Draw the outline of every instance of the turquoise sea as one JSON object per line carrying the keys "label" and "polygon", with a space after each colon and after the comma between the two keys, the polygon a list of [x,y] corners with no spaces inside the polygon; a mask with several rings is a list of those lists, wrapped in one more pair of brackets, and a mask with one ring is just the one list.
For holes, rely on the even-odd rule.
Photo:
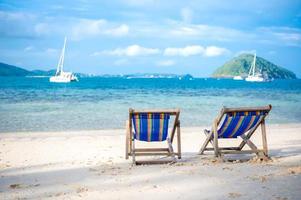
{"label": "turquoise sea", "polygon": [[272,104],[273,108],[268,119],[268,123],[301,123],[301,80],[277,80],[265,83],[252,83],[227,79],[198,78],[191,80],[165,79],[136,79],[114,78],[81,78],[79,82],[64,84],[50,83],[48,78],[0,77],[0,132],[33,131],[55,131],[78,130],[110,129],[123,128],[128,115],[128,108],[181,108],[181,126],[210,126],[222,106],[256,106]]}

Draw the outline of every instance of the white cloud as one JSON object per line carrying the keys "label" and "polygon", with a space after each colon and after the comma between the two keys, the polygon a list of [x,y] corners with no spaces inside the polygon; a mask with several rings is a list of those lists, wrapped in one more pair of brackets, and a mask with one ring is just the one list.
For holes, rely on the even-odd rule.
{"label": "white cloud", "polygon": [[72,36],[76,38],[79,38],[87,36],[94,36],[100,34],[103,27],[105,26],[106,22],[106,21],[101,19],[99,20],[91,20],[83,19],[73,26],[72,31]]}
{"label": "white cloud", "polygon": [[120,56],[131,56],[129,57],[138,56],[142,56],[159,54],[160,52],[160,50],[156,48],[148,48],[137,45],[132,45],[125,48],[117,48],[113,50],[107,50],[99,52],[95,52],[92,54],[90,55],[94,56],[103,55]]}
{"label": "white cloud", "polygon": [[179,40],[183,41],[188,40],[192,41],[193,40],[199,41],[214,42],[227,42],[242,43],[265,44],[281,46],[301,46],[301,28],[281,27],[255,27],[251,30],[246,31],[241,29],[231,28],[224,26],[213,26],[209,24],[194,24],[188,23],[189,19],[189,12],[182,9],[182,21],[178,21],[170,19],[166,19],[160,24],[147,21],[142,23],[131,23],[131,34],[140,37],[158,38]]}
{"label": "white cloud", "polygon": [[175,61],[171,60],[161,60],[163,61],[159,61],[157,64],[157,65],[162,66],[170,66],[175,65]]}
{"label": "white cloud", "polygon": [[79,22],[72,26],[72,30],[71,35],[73,39],[81,39],[86,37],[90,37],[102,35],[117,36],[124,36],[128,34],[129,33],[129,29],[128,25],[124,24],[120,25],[115,25],[103,19],[94,20],[86,19],[80,19]]}
{"label": "white cloud", "polygon": [[262,41],[262,42],[267,43],[274,43],[278,45],[295,46],[301,46],[301,29],[297,28],[285,27],[261,27],[257,29],[258,34],[259,34],[264,38],[269,38]]}
{"label": "white cloud", "polygon": [[204,54],[204,56],[211,57],[219,56],[229,53],[230,51],[225,48],[218,47],[214,46],[209,46],[207,47],[206,48]]}
{"label": "white cloud", "polygon": [[28,46],[24,48],[25,53],[26,52],[31,51],[35,48],[32,46]]}
{"label": "white cloud", "polygon": [[187,46],[183,48],[166,48],[164,51],[164,55],[169,56],[183,56],[185,57],[195,55],[202,54],[204,51],[204,47],[197,45],[193,45],[191,46]]}
{"label": "white cloud", "polygon": [[275,36],[281,40],[286,42],[288,45],[295,46],[299,46],[301,43],[301,33],[292,33],[282,32],[281,32],[274,33]]}
{"label": "white cloud", "polygon": [[114,60],[114,65],[119,66],[124,65],[128,63],[128,60],[126,59],[119,59],[115,61]]}
{"label": "white cloud", "polygon": [[34,15],[22,12],[10,12],[0,11],[0,17],[2,20],[13,21],[22,21],[31,20],[35,19],[35,16]]}
{"label": "white cloud", "polygon": [[22,37],[27,38],[34,37],[35,33],[33,27],[32,27],[36,19],[37,18],[33,15],[22,12],[10,12],[0,11],[0,37]]}
{"label": "white cloud", "polygon": [[130,32],[130,27],[126,24],[122,24],[109,21],[102,19],[89,19],[81,18],[59,17],[45,17],[37,15],[30,14],[23,12],[12,12],[0,11],[0,36],[11,37],[20,37],[33,38],[43,36],[52,36],[61,37],[66,35],[72,39],[78,40],[83,39],[89,37],[94,37],[102,35],[117,37],[125,36]]}
{"label": "white cloud", "polygon": [[235,53],[235,56],[238,56],[242,54],[255,54],[256,52],[256,50],[254,49],[252,50],[245,50],[237,51],[239,52]]}
{"label": "white cloud", "polygon": [[48,48],[44,51],[48,54],[57,54],[59,51],[60,50],[52,48]]}
{"label": "white cloud", "polygon": [[268,50],[268,54],[273,55],[277,54],[277,52],[273,50],[270,50],[269,52]]}
{"label": "white cloud", "polygon": [[[132,45],[125,48],[118,48],[111,50],[105,50],[92,53],[91,56],[99,56],[103,55],[118,56],[127,56],[131,57],[138,56],[155,55],[158,54],[163,53],[164,56],[181,56],[185,57],[198,55],[208,57],[220,56],[226,54],[230,52],[228,49],[220,47],[215,46],[211,46],[205,47],[198,45],[192,45],[181,48],[173,48],[169,47],[164,49],[163,51],[158,48],[148,48],[137,45]],[[163,66],[168,66],[173,65],[176,63],[172,60],[165,60],[157,63],[158,65]]]}
{"label": "white cloud", "polygon": [[147,6],[154,3],[156,1],[154,0],[123,0],[121,1],[130,6]]}
{"label": "white cloud", "polygon": [[218,26],[212,26],[204,24],[187,24],[183,25],[182,23],[178,23],[174,22],[171,26],[169,33],[170,36],[174,36],[184,38],[190,37],[188,38],[194,37],[200,39],[223,41],[236,41],[242,39],[246,40],[254,38],[254,34],[244,32],[234,29]]}
{"label": "white cloud", "polygon": [[10,12],[0,11],[0,36],[13,37],[28,37],[53,36],[62,36],[66,35],[72,39],[78,40],[83,39],[89,37],[93,37],[103,35],[117,37],[125,36],[129,33],[130,27],[126,24],[122,24],[109,21],[102,19],[68,18],[70,17],[46,17],[30,14],[23,12]]}
{"label": "white cloud", "polygon": [[190,45],[192,46],[187,46],[183,48],[166,48],[164,51],[164,55],[167,56],[182,56],[186,57],[189,56],[200,55],[208,57],[211,57],[223,55],[229,53],[230,51],[225,48],[215,46],[211,46],[205,47],[198,45]]}
{"label": "white cloud", "polygon": [[52,32],[52,31],[48,24],[46,23],[39,23],[34,26],[34,30],[37,35],[46,35]]}
{"label": "white cloud", "polygon": [[64,8],[64,6],[60,5],[52,5],[51,4],[50,9],[59,10],[65,9]]}
{"label": "white cloud", "polygon": [[118,27],[106,30],[104,33],[108,35],[119,36],[123,36],[128,34],[129,33],[129,29],[128,25],[124,24],[123,24],[119,26]]}
{"label": "white cloud", "polygon": [[181,11],[181,15],[183,22],[187,23],[191,23],[193,16],[193,11],[189,8],[182,8]]}

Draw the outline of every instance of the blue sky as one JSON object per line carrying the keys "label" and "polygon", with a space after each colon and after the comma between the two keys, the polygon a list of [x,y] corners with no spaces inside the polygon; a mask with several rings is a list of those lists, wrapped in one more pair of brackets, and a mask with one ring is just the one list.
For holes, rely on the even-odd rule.
{"label": "blue sky", "polygon": [[174,73],[178,74],[189,73],[195,76],[204,77],[209,76],[218,67],[231,58],[243,52],[252,52],[256,51],[258,55],[291,70],[301,78],[301,0],[230,0],[190,1],[176,0],[172,1],[164,0],[122,0],[110,1],[78,0],[67,1],[47,0],[42,1],[34,0],[21,1],[5,0],[0,0],[0,61],[30,69],[55,69],[63,43],[64,35],[68,38],[65,62],[65,69],[75,72],[102,74],[155,73]]}

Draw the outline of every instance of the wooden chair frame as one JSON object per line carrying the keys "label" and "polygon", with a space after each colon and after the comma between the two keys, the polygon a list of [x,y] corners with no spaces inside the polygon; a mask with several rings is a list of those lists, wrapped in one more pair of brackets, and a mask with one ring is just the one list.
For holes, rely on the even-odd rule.
{"label": "wooden chair frame", "polygon": [[[163,155],[170,156],[174,159],[170,162],[174,162],[176,160],[175,156],[177,156],[179,160],[180,158],[181,160],[181,140],[180,121],[179,119],[180,111],[179,109],[167,110],[135,110],[131,108],[129,110],[129,117],[127,121],[126,122],[126,152],[125,156],[127,160],[131,155],[133,160],[133,164],[155,164],[166,163],[166,161],[136,161],[136,156],[148,156]],[[172,116],[175,116],[175,118],[170,135],[170,137],[167,137],[167,148],[136,148],[135,145],[135,140],[133,132],[133,126],[132,117],[134,114],[138,114],[140,113],[161,113],[168,114]],[[175,134],[177,134],[177,152],[174,152],[173,146],[173,142]]]}
{"label": "wooden chair frame", "polygon": [[[261,107],[251,107],[233,108],[229,108],[223,107],[223,108],[213,123],[211,131],[205,129],[204,132],[207,137],[200,150],[198,155],[204,154],[204,151],[214,151],[215,157],[221,157],[222,154],[237,154],[252,153],[256,153],[257,156],[261,158],[268,158],[268,151],[266,133],[265,118],[268,114],[272,107],[271,105]],[[245,133],[240,136],[243,141],[236,147],[219,147],[218,142],[218,134],[217,130],[220,122],[225,114],[231,112],[239,112],[239,111],[243,112],[252,111],[267,111],[267,114],[251,129]],[[263,149],[259,149],[250,139],[259,126],[261,126],[262,142]],[[249,146],[251,150],[242,150],[245,145]],[[207,147],[210,142],[214,148],[209,148]],[[224,138],[219,138],[222,139]]]}

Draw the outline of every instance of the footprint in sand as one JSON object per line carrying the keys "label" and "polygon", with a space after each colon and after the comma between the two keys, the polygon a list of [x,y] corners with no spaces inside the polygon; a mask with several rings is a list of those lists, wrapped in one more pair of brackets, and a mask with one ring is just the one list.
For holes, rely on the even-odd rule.
{"label": "footprint in sand", "polygon": [[227,170],[232,171],[233,169],[234,168],[227,167],[223,167],[222,170]]}
{"label": "footprint in sand", "polygon": [[288,173],[291,174],[295,174],[293,175],[297,174],[301,174],[301,166],[295,166],[297,167],[292,167],[288,168]]}
{"label": "footprint in sand", "polygon": [[39,184],[32,184],[28,185],[22,184],[11,184],[9,187],[12,189],[17,189],[26,188],[37,187],[41,185]]}
{"label": "footprint in sand", "polygon": [[242,194],[234,192],[230,192],[232,193],[228,193],[229,198],[238,198],[242,196]]}
{"label": "footprint in sand", "polygon": [[22,184],[11,184],[9,187],[12,189],[18,189],[22,188]]}
{"label": "footprint in sand", "polygon": [[66,195],[66,193],[60,192],[58,193],[56,193],[55,196],[58,197],[64,195]]}
{"label": "footprint in sand", "polygon": [[89,189],[84,187],[80,187],[76,189],[76,193],[81,193],[89,191],[87,190]]}

